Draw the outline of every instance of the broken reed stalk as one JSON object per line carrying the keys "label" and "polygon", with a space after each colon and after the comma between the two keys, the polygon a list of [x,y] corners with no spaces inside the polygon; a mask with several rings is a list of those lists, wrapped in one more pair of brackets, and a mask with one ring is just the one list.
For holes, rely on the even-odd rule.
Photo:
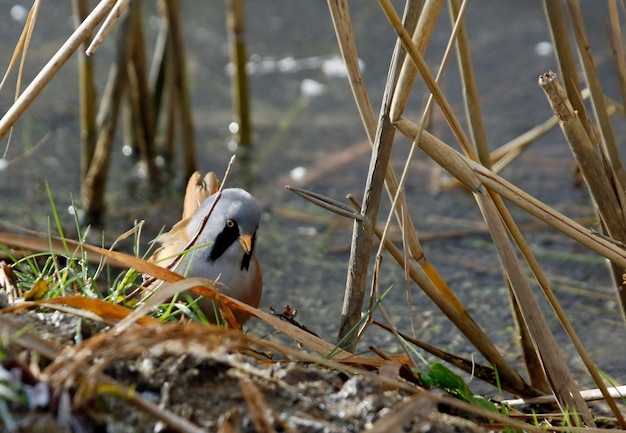
{"label": "broken reed stalk", "polygon": [[578,95],[580,94],[578,70],[573,50],[571,46],[567,24],[562,2],[558,1],[544,0],[543,5],[555,52],[560,74],[563,78],[568,96],[569,96],[575,109],[579,112],[579,115],[587,132],[591,134],[591,126],[588,121],[585,107]]}
{"label": "broken reed stalk", "polygon": [[[589,42],[579,2],[576,0],[567,0],[567,4],[569,9],[576,42],[587,85],[590,91],[590,98],[593,112],[599,127],[600,136],[610,163],[616,175],[622,190],[626,187],[626,174],[622,165],[617,148],[611,124],[609,118],[600,81],[593,59],[589,50]],[[588,136],[592,137],[591,132]]]}
{"label": "broken reed stalk", "polygon": [[[622,165],[606,106],[599,78],[590,51],[589,41],[587,36],[581,9],[578,0],[568,0],[567,4],[580,59],[589,91],[592,110],[597,123],[601,140],[599,144],[602,148],[604,155],[605,163],[609,165],[614,177],[615,190],[618,194],[618,201],[622,206],[622,212],[626,214],[626,196],[623,192],[626,187],[626,173]],[[623,291],[623,270],[611,263],[611,269],[615,285],[619,291]],[[606,227],[606,222],[602,221],[602,230],[609,233],[617,229],[614,227]],[[597,131],[587,126],[586,131],[588,136],[593,139]],[[570,101],[578,99],[578,94],[568,94]],[[579,117],[586,124],[590,123],[588,119]]]}
{"label": "broken reed stalk", "polygon": [[[81,157],[81,179],[85,178],[95,152],[97,136],[96,119],[96,109],[97,93],[94,78],[94,68],[93,59],[86,56],[85,51],[89,43],[90,35],[81,45],[81,50],[78,50],[79,97],[80,119]],[[89,15],[89,5],[87,0],[72,0],[72,5],[75,28]]]}
{"label": "broken reed stalk", "polygon": [[[597,144],[595,136],[588,136],[578,116],[559,81],[556,74],[550,72],[540,76],[539,84],[544,91],[554,112],[559,120],[560,125],[587,185],[603,224],[610,236],[617,241],[626,242],[626,223],[623,205],[623,196],[616,194],[620,187],[617,176],[606,172],[605,156],[602,152],[603,148]],[[622,309],[622,314],[626,319],[626,292],[622,284],[618,284],[618,295]],[[624,267],[616,263],[621,268],[623,274]]]}
{"label": "broken reed stalk", "polygon": [[226,14],[227,30],[230,47],[230,56],[233,67],[233,74],[231,79],[231,83],[233,102],[233,106],[239,127],[238,132],[238,137],[239,145],[246,146],[252,145],[252,126],[250,116],[250,102],[248,76],[246,69],[247,61],[245,34],[246,17],[245,14],[245,0],[226,0]]}
{"label": "broken reed stalk", "polygon": [[11,128],[23,113],[64,65],[85,40],[89,39],[94,29],[107,15],[115,3],[115,0],[102,0],[52,57],[26,88],[0,120],[0,139],[4,138]]}

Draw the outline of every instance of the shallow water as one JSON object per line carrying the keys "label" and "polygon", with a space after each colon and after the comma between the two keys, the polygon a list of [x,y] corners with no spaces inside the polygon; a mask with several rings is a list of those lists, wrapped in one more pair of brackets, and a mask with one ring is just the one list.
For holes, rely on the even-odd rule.
{"label": "shallow water", "polygon": [[[351,223],[330,216],[283,189],[294,168],[328,167],[348,147],[354,153],[349,163],[328,169],[301,187],[339,199],[350,193],[360,198],[369,161],[365,135],[346,79],[333,73],[333,59],[339,54],[325,2],[267,0],[248,3],[248,51],[256,66],[251,82],[255,148],[251,164],[238,163],[230,184],[250,188],[263,205],[265,211],[258,244],[266,284],[261,308],[272,306],[279,311],[286,303],[299,310],[298,319],[321,335],[333,341],[339,320],[351,232]],[[541,54],[549,39],[540,3],[491,1],[474,2],[468,10],[467,21],[489,144],[492,150],[550,117],[551,112],[541,89],[536,84],[538,75],[556,67],[551,57]],[[485,233],[445,237],[447,233],[473,231],[482,220],[473,198],[462,190],[440,188],[446,175],[421,153],[414,160],[407,189],[417,230],[423,235],[425,252],[464,304],[512,360],[517,355],[507,293],[496,256]],[[0,170],[0,222],[47,232],[51,211],[45,185],[49,185],[69,231],[74,219],[65,211],[79,195],[79,138],[77,122],[76,69],[71,61],[25,114],[14,130],[5,170]],[[619,379],[626,378],[621,364],[626,350],[614,342],[623,341],[626,331],[612,296],[609,277],[604,262],[549,228],[527,230],[526,234],[576,328],[603,370]],[[231,120],[227,46],[222,1],[184,2],[183,9],[200,169],[223,172],[230,157],[228,124]],[[154,191],[136,177],[133,160],[123,157],[120,142],[112,166],[104,233],[108,243],[138,220],[146,220],[143,235],[146,242],[178,219],[181,210],[180,179]],[[585,190],[573,186],[572,158],[560,131],[554,129],[501,173],[508,180],[573,218],[593,215]],[[376,3],[353,3],[351,11],[373,109],[378,110],[394,40],[392,32]],[[68,4],[44,5],[26,65],[25,83],[29,81],[71,31]],[[410,285],[413,321],[418,337],[464,355],[474,355],[470,347],[416,287]],[[610,48],[606,41],[601,8],[584,4],[592,49],[607,95],[619,98]],[[411,332],[402,271],[386,256],[380,279],[380,290],[392,288],[384,304],[400,329]],[[0,14],[0,59],[8,59],[21,25],[5,13]],[[426,57],[434,69],[445,45],[449,27],[444,13]],[[444,88],[457,113],[463,113],[461,91],[454,62],[444,78]],[[104,81],[112,47],[109,42],[95,58],[100,85]],[[435,111],[430,131],[451,144],[453,139],[440,115]],[[423,105],[422,87],[417,85],[406,113],[416,120]],[[410,144],[399,137],[394,154],[394,167],[399,171]],[[372,329],[369,342],[389,348],[390,336]],[[573,352],[555,321],[550,323],[567,353]],[[6,87],[0,94],[0,106],[9,107],[13,91]],[[625,137],[623,117],[614,119],[616,137]],[[511,209],[520,225],[534,220],[517,209]],[[321,95],[303,95],[302,85],[324,90]],[[0,11],[9,10],[14,4],[0,0]],[[94,228],[91,236],[97,243],[101,236]],[[573,367],[579,374],[583,368],[574,359]],[[146,3],[147,15],[155,13]]]}

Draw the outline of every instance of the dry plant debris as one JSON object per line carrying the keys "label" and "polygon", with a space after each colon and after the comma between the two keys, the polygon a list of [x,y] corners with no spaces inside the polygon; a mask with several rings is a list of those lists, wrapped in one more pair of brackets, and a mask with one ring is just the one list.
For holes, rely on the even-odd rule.
{"label": "dry plant debris", "polygon": [[[16,424],[14,431],[41,431],[42,422],[47,431],[70,431],[80,425],[80,431],[161,431],[310,432],[381,431],[476,431],[481,429],[469,421],[439,413],[435,401],[412,393],[408,387],[393,387],[371,374],[354,374],[354,367],[346,366],[344,371],[321,364],[311,363],[305,353],[298,359],[299,351],[261,340],[247,336],[239,331],[206,325],[144,323],[115,334],[114,329],[101,331],[78,345],[69,344],[83,319],[63,313],[44,314],[26,312],[18,315],[4,314],[1,323],[5,335],[27,323],[35,327],[38,337],[28,331],[9,339],[3,350],[36,384],[50,384],[43,392],[50,400],[39,417],[28,411],[13,413]],[[52,363],[41,372],[36,360],[52,355]],[[34,340],[50,349],[37,357]]]}

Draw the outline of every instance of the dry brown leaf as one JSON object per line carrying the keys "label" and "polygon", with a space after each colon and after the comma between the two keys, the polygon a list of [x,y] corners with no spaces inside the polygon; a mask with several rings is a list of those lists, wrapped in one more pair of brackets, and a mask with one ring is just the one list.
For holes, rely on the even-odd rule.
{"label": "dry brown leaf", "polygon": [[[102,320],[108,323],[121,320],[131,314],[133,310],[126,307],[108,302],[98,299],[81,296],[66,296],[51,299],[27,302],[0,310],[1,313],[15,312],[16,313],[29,308],[38,307],[43,307],[54,308],[58,306],[69,306],[77,309],[76,313],[80,315],[80,310],[84,310],[93,313],[102,318]],[[159,323],[156,320],[146,316],[136,319],[139,324],[151,323]]]}

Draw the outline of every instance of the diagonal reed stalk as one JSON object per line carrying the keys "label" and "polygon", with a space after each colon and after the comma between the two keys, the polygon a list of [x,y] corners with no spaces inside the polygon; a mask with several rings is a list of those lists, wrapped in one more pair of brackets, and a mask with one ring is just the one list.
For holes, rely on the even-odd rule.
{"label": "diagonal reed stalk", "polygon": [[93,31],[96,27],[108,14],[115,4],[115,0],[102,0],[92,11],[76,30],[72,34],[62,46],[52,57],[31,82],[20,96],[4,115],[0,120],[0,139],[4,138],[14,124],[56,74],[64,65],[75,51],[80,47],[83,42],[90,38]]}

